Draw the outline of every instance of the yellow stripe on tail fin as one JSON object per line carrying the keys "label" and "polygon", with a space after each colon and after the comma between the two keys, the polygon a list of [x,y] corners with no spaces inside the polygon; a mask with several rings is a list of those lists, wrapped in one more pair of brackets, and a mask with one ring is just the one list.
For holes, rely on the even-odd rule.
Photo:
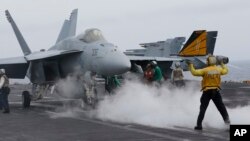
{"label": "yellow stripe on tail fin", "polygon": [[207,34],[206,30],[197,30],[199,31],[194,31],[182,49],[179,53],[179,56],[203,56],[207,55]]}

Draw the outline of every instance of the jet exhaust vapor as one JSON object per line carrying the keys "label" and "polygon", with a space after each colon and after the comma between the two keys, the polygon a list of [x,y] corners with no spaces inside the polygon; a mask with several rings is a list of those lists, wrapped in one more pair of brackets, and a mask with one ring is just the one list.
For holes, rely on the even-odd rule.
{"label": "jet exhaust vapor", "polygon": [[[100,101],[96,109],[91,110],[83,113],[88,117],[105,121],[109,121],[127,124],[137,124],[155,127],[165,128],[182,127],[193,129],[196,122],[199,110],[200,101],[200,97],[201,93],[199,88],[199,84],[196,82],[187,83],[186,87],[181,89],[171,88],[171,86],[163,82],[163,87],[158,88],[153,86],[146,85],[142,83],[138,80],[133,79],[131,80],[126,80],[123,86],[113,95],[106,96],[103,101]],[[224,129],[228,128],[224,125],[224,122],[221,118],[220,114],[217,110],[212,101],[207,110],[205,120],[204,118],[203,126],[207,128],[218,129]],[[242,106],[244,107],[228,108],[228,110],[232,124],[250,124],[249,117],[250,119],[249,109],[250,111],[250,106]],[[73,106],[69,107],[60,108],[54,113],[49,113],[51,118],[80,117],[83,111]]]}
{"label": "jet exhaust vapor", "polygon": [[[123,87],[117,91],[116,95],[106,97],[103,101],[100,102],[96,110],[92,111],[94,116],[102,120],[106,121],[110,121],[124,123],[131,123],[164,128],[169,128],[178,126],[181,127],[187,127],[192,129],[196,123],[197,117],[199,112],[200,100],[201,93],[199,87],[199,83],[187,83],[187,86],[185,88],[181,89],[170,88],[167,84],[162,84],[165,86],[158,88],[146,85],[136,80],[131,81],[127,81]],[[226,129],[224,122],[221,118],[221,116],[213,102],[210,102],[210,105],[207,110],[205,119],[203,123],[204,127],[222,129]],[[231,124],[250,124],[249,120],[250,116],[249,112],[250,106],[246,106],[233,108],[227,108],[231,119]]]}

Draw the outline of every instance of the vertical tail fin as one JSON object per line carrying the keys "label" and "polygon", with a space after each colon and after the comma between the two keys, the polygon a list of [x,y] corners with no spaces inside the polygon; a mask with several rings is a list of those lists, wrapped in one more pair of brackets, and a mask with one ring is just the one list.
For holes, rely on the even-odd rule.
{"label": "vertical tail fin", "polygon": [[7,18],[11,25],[13,29],[17,39],[19,43],[24,54],[25,55],[27,55],[31,53],[31,51],[23,37],[21,33],[16,25],[16,24],[12,18],[8,10],[6,10],[5,13]]}
{"label": "vertical tail fin", "polygon": [[[178,54],[180,50],[183,45],[183,44],[185,41],[186,40],[185,37],[176,37],[171,41],[170,46],[170,56],[174,56],[178,55]],[[167,57],[169,57],[168,55]]]}
{"label": "vertical tail fin", "polygon": [[56,43],[57,43],[62,40],[68,37],[75,36],[76,28],[77,21],[77,17],[78,9],[74,9],[72,12],[70,17],[69,20],[65,20],[60,32],[60,33],[57,39]]}
{"label": "vertical tail fin", "polygon": [[199,31],[194,31],[182,49],[179,53],[179,56],[184,56],[182,57],[189,56],[204,56],[208,54],[213,54],[214,49],[217,35],[217,31],[211,31],[207,32],[206,30],[197,30]]}
{"label": "vertical tail fin", "polygon": [[208,32],[207,33],[207,54],[212,54],[213,56],[216,41],[216,39],[218,32],[216,31],[210,31]]}

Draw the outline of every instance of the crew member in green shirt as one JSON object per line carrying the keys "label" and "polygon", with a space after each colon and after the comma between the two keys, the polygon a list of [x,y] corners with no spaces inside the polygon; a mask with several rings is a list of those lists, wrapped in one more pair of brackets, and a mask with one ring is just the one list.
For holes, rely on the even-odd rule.
{"label": "crew member in green shirt", "polygon": [[162,82],[163,78],[162,72],[159,66],[158,66],[156,61],[152,61],[151,64],[152,67],[154,71],[153,81],[160,83]]}

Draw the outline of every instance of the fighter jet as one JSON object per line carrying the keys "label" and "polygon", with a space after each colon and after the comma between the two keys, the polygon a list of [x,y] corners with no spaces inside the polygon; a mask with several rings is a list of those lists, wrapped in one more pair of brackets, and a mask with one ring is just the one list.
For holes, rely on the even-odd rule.
{"label": "fighter jet", "polygon": [[[100,30],[95,28],[86,30],[84,33],[75,36],[77,19],[77,14],[78,10],[74,9],[71,14],[70,18],[65,20],[59,35],[56,41],[56,44],[47,50],[43,49],[37,52],[32,52],[29,47],[15,23],[8,10],[5,11],[6,16],[12,27],[23,52],[24,56],[20,57],[1,59],[0,62],[0,68],[4,68],[6,71],[6,75],[10,78],[15,78],[22,79],[26,76],[28,77],[35,88],[39,88],[44,90],[46,84],[55,84],[60,78],[65,78],[69,75],[75,74],[84,75],[88,72],[91,72],[91,74],[96,74],[104,76],[109,76],[122,74],[130,70],[131,65],[130,61],[127,57],[123,52],[119,51],[118,47],[111,43],[106,40],[102,34]],[[23,93],[23,105],[29,108],[30,102],[29,92],[25,91]],[[86,97],[86,95],[82,94],[82,97]]]}
{"label": "fighter jet", "polygon": [[[126,50],[125,53],[131,60],[132,66],[131,70],[137,70],[141,67],[144,71],[146,69],[146,65],[151,61],[156,61],[162,70],[164,75],[165,79],[171,78],[172,71],[174,67],[175,62],[180,62],[183,70],[188,70],[188,67],[186,63],[186,60],[192,61],[196,68],[200,69],[206,66],[206,59],[208,55],[213,55],[216,41],[217,33],[219,32],[215,31],[198,30],[193,32],[185,44],[185,37],[176,37],[172,39],[168,39],[165,41],[161,41],[150,43],[143,43],[139,45],[145,49],[138,49]],[[218,55],[216,60],[222,60],[224,63],[228,63],[229,60],[228,57]]]}

